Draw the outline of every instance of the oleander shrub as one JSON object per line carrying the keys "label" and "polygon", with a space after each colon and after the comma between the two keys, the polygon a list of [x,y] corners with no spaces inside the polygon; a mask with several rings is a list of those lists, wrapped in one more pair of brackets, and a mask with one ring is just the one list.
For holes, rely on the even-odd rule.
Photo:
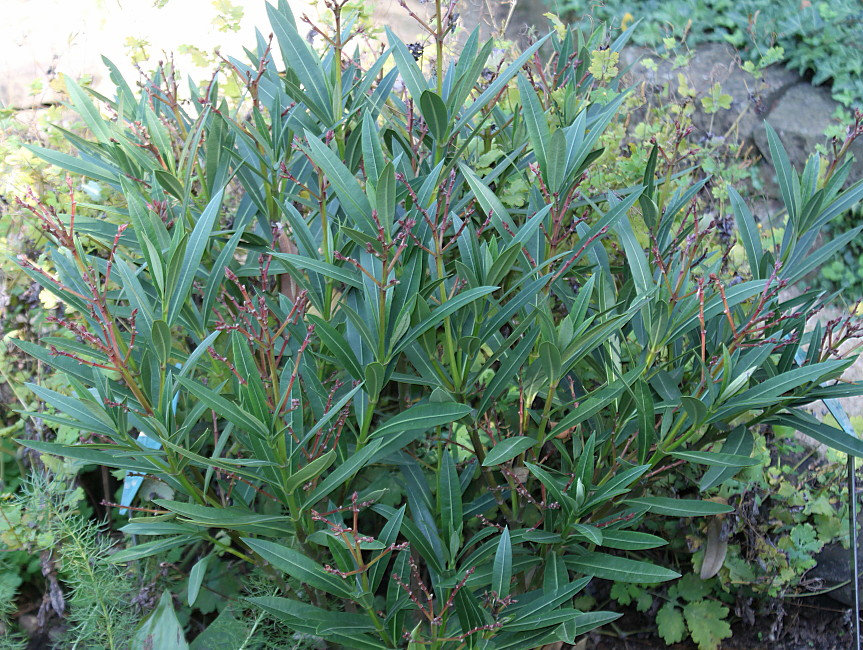
{"label": "oleander shrub", "polygon": [[[226,72],[245,89],[245,102],[233,106],[220,95],[220,75],[183,98],[170,68],[137,92],[113,70],[113,98],[67,83],[71,104],[88,126],[90,137],[70,135],[78,156],[33,147],[38,156],[123,195],[123,203],[85,217],[70,194],[68,210],[58,210],[32,194],[20,203],[50,238],[43,263],[22,255],[18,265],[59,301],[51,316],[70,336],[18,342],[21,349],[68,378],[69,391],[27,385],[51,410],[37,416],[78,432],[77,441],[21,440],[30,450],[116,471],[126,487],[115,508],[126,516],[122,544],[108,561],[162,597],[134,633],[141,644],[204,647],[292,643],[336,647],[533,648],[575,638],[620,615],[573,603],[593,579],[655,585],[681,577],[658,560],[665,538],[641,529],[658,518],[711,520],[733,510],[714,490],[754,464],[752,426],[772,423],[796,428],[842,452],[863,456],[863,442],[801,410],[815,399],[863,394],[860,385],[836,382],[852,360],[840,357],[837,345],[860,329],[851,319],[806,333],[805,320],[829,298],[813,289],[788,299],[781,289],[794,285],[860,232],[859,227],[815,248],[820,230],[859,200],[863,183],[842,190],[848,163],[821,177],[817,157],[798,175],[773,131],[768,131],[790,224],[777,251],[764,250],[745,200],[727,189],[748,264],[742,282],[720,280],[723,258],[711,244],[717,224],[696,208],[707,178],[672,190],[652,147],[636,185],[603,189],[582,185],[603,152],[598,143],[625,99],[616,60],[628,34],[610,43],[603,32],[564,28],[507,57],[472,32],[456,60],[444,61],[454,8],[437,2],[425,51],[388,33],[388,47],[377,57],[349,51],[349,19],[321,53],[308,46],[285,0],[268,8],[274,41],[264,37]],[[663,478],[683,464],[701,478],[669,487]]]}

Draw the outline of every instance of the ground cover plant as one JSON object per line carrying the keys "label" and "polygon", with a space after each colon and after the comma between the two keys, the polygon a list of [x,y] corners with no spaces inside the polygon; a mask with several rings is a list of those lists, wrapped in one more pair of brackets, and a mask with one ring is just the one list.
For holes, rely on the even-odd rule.
{"label": "ground cover plant", "polygon": [[[77,626],[105,647],[213,647],[220,637],[232,647],[321,643],[341,647],[530,648],[573,639],[620,615],[574,602],[594,579],[637,585],[671,582],[682,574],[661,562],[664,537],[641,529],[662,518],[710,521],[733,510],[716,491],[742,468],[755,465],[753,427],[762,423],[794,427],[842,452],[863,456],[863,443],[800,409],[816,399],[861,394],[861,386],[836,381],[850,363],[837,348],[860,327],[851,317],[805,333],[805,320],[831,297],[813,289],[787,300],[779,291],[797,283],[860,232],[860,227],[816,248],[819,231],[863,197],[861,183],[842,191],[849,164],[822,166],[816,155],[798,175],[772,131],[769,136],[790,225],[776,251],[763,249],[756,224],[739,193],[727,190],[748,264],[742,282],[722,283],[723,254],[713,245],[717,224],[697,208],[707,178],[679,188],[656,169],[675,152],[650,144],[639,183],[611,191],[582,185],[603,153],[598,143],[626,97],[616,63],[627,38],[564,27],[507,58],[472,32],[455,62],[445,58],[455,7],[439,2],[420,24],[429,36],[425,49],[388,35],[388,48],[375,58],[353,50],[352,20],[337,3],[325,53],[309,48],[286,2],[269,7],[273,40],[261,34],[245,60],[229,58],[226,73],[245,89],[245,101],[233,106],[220,95],[220,75],[183,97],[169,65],[137,93],[114,71],[115,97],[102,96],[67,80],[69,99],[91,136],[67,134],[78,156],[32,147],[41,158],[123,195],[121,204],[89,202],[83,215],[71,181],[65,210],[32,193],[19,203],[51,240],[43,259],[17,258],[22,271],[58,299],[50,318],[65,334],[16,345],[67,379],[69,390],[28,385],[48,408],[32,415],[77,433],[77,441],[19,439],[27,448],[74,463],[112,468],[119,480],[144,479],[147,486],[106,506],[130,512],[121,549],[98,563],[114,567],[77,586],[74,599],[114,620],[113,591],[95,599],[80,588],[115,580],[136,585],[145,617],[134,631],[128,624]],[[70,520],[62,501],[54,510],[69,525],[57,536],[106,555],[87,525]],[[701,608],[716,609],[705,592]]]}
{"label": "ground cover plant", "polygon": [[554,9],[578,19],[588,15],[610,23],[626,25],[639,19],[643,24],[634,37],[636,42],[653,47],[673,47],[675,42],[684,40],[691,45],[703,42],[726,42],[738,49],[745,59],[744,66],[751,71],[772,63],[781,62],[803,74],[811,75],[814,84],[830,83],[834,99],[847,106],[857,106],[863,99],[863,52],[859,45],[863,29],[863,16],[856,0],[801,2],[794,0],[742,0],[738,2],[727,0],[709,0],[705,2],[645,0],[634,2],[627,0],[610,0],[600,3],[593,3],[582,0],[565,0]]}

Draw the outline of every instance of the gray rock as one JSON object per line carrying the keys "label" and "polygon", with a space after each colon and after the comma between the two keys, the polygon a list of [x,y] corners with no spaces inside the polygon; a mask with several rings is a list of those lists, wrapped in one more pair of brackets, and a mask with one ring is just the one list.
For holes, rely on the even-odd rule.
{"label": "gray rock", "polygon": [[[817,565],[807,573],[807,578],[819,578],[823,580],[825,589],[845,582],[846,584],[827,593],[831,598],[847,606],[853,606],[853,587],[850,582],[852,574],[850,551],[839,544],[831,544],[826,546],[816,556]],[[863,552],[863,534],[858,540],[858,547]]]}
{"label": "gray rock", "polygon": [[[747,144],[752,144],[755,133],[759,130],[763,119],[788,89],[801,81],[798,74],[781,66],[771,66],[762,71],[762,79],[757,79],[740,68],[740,59],[734,49],[727,45],[712,43],[698,47],[687,65],[675,68],[672,61],[656,58],[647,48],[635,47],[626,48],[621,57],[622,67],[632,66],[629,73],[629,83],[644,84],[645,98],[650,99],[660,92],[663,86],[669,82],[674,90],[679,84],[678,75],[682,73],[689,87],[696,92],[693,122],[701,137],[724,136],[735,137]],[[732,97],[731,107],[712,114],[706,114],[699,99],[705,96],[716,83],[720,84],[722,91]],[[638,62],[647,57],[652,58],[657,64],[656,72],[647,69]]]}
{"label": "gray rock", "polygon": [[[787,151],[792,164],[801,172],[809,155],[813,154],[817,145],[829,145],[824,135],[824,131],[831,123],[831,116],[839,105],[830,95],[829,90],[823,87],[814,87],[806,83],[798,83],[790,88],[782,95],[766,117],[766,121],[775,129]],[[850,147],[855,159],[848,182],[852,183],[863,178],[863,139],[859,139]],[[767,144],[766,132],[762,128],[755,131],[755,142],[760,152],[769,161],[769,148]]]}

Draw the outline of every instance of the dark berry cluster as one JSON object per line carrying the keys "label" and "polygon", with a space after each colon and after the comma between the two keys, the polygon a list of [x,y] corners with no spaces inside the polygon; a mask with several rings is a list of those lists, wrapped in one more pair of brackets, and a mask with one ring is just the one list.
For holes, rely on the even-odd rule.
{"label": "dark berry cluster", "polygon": [[416,62],[423,56],[424,48],[422,44],[416,42],[407,44],[407,47]]}

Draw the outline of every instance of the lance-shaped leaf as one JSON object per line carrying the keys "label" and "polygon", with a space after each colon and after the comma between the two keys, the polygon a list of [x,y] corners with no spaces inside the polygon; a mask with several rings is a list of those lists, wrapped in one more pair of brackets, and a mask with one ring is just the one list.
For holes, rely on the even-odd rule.
{"label": "lance-shaped leaf", "polygon": [[517,436],[503,440],[496,444],[487,454],[482,466],[492,466],[499,465],[512,459],[536,445],[537,441],[534,439],[521,436]]}
{"label": "lance-shaped leaf", "polygon": [[216,223],[222,200],[223,190],[219,190],[212,198],[198,219],[186,245],[185,252],[167,308],[167,324],[172,325],[187,299],[192,287],[193,280],[198,272],[203,255]]}
{"label": "lance-shaped leaf", "polygon": [[499,540],[494,559],[492,577],[492,590],[499,598],[503,598],[509,595],[512,576],[512,546],[508,527],[504,527],[504,529]]}
{"label": "lance-shaped leaf", "polygon": [[583,574],[614,581],[630,583],[658,583],[679,578],[680,574],[674,571],[645,562],[594,552],[582,555],[566,557],[566,563],[567,567]]}
{"label": "lance-shaped leaf", "polygon": [[353,454],[325,478],[313,491],[303,504],[303,509],[307,509],[322,499],[326,497],[351,478],[364,467],[371,462],[381,445],[381,441],[377,440],[370,443],[359,451]]}
{"label": "lance-shaped leaf", "polygon": [[628,505],[638,505],[647,506],[649,511],[656,514],[678,517],[692,517],[716,515],[732,512],[733,508],[725,504],[709,501],[664,497],[644,497],[625,500]]}
{"label": "lance-shaped leaf", "polygon": [[282,3],[278,9],[267,3],[267,11],[269,19],[278,41],[286,66],[295,73],[304,86],[302,93],[293,99],[306,102],[309,106],[317,109],[317,113],[330,116],[335,122],[332,112],[332,103],[330,99],[329,89],[320,59],[311,50],[303,37],[298,33],[293,17],[286,3]]}
{"label": "lance-shaped leaf", "polygon": [[737,228],[738,236],[742,243],[748,260],[752,277],[757,279],[762,277],[759,271],[761,260],[763,256],[760,234],[753,216],[740,194],[729,184],[727,188],[735,217]]}
{"label": "lance-shaped leaf", "polygon": [[243,542],[254,552],[274,567],[291,577],[314,588],[319,589],[337,597],[350,598],[353,590],[348,587],[351,583],[331,573],[299,551],[267,540],[248,538],[243,538]]}
{"label": "lance-shaped leaf", "polygon": [[462,498],[458,474],[452,457],[448,450],[444,450],[438,475],[437,498],[444,539],[449,540],[460,533],[462,526]]}
{"label": "lance-shaped leaf", "polygon": [[264,437],[268,435],[268,431],[264,423],[251,414],[245,411],[235,403],[226,399],[207,387],[196,381],[183,377],[177,377],[177,381],[193,395],[207,404],[219,417],[223,417],[241,429]]}
{"label": "lance-shaped leaf", "polygon": [[322,142],[312,133],[307,130],[305,133],[307,141],[307,152],[312,160],[325,174],[334,188],[343,208],[355,226],[373,235],[377,234],[376,226],[371,217],[371,207],[367,198],[354,176],[330,148]]}
{"label": "lance-shaped leaf", "polygon": [[482,286],[469,289],[461,292],[438,307],[405,334],[403,338],[396,345],[390,356],[391,357],[402,351],[427,331],[441,323],[447,317],[469,304],[497,290],[497,286]]}
{"label": "lance-shaped leaf", "polygon": [[792,412],[775,415],[768,419],[768,423],[791,427],[836,450],[858,458],[863,458],[863,441],[841,429],[832,426],[819,421],[809,413],[797,410],[790,411]]}
{"label": "lance-shaped leaf", "polygon": [[393,33],[389,27],[385,27],[386,34],[392,50],[393,56],[405,86],[411,98],[416,102],[418,102],[424,91],[428,89],[428,83],[413,56],[410,52],[405,44]]}
{"label": "lance-shaped leaf", "polygon": [[517,81],[522,107],[522,116],[538,163],[544,179],[548,180],[548,172],[546,154],[551,138],[547,118],[534,89],[524,76],[520,74]]}
{"label": "lance-shaped leaf", "polygon": [[514,61],[498,75],[495,79],[471,105],[464,110],[452,130],[455,134],[481,110],[489,106],[497,95],[502,92],[511,79],[517,74],[522,67],[546,41],[552,34],[547,34],[529,47]]}

